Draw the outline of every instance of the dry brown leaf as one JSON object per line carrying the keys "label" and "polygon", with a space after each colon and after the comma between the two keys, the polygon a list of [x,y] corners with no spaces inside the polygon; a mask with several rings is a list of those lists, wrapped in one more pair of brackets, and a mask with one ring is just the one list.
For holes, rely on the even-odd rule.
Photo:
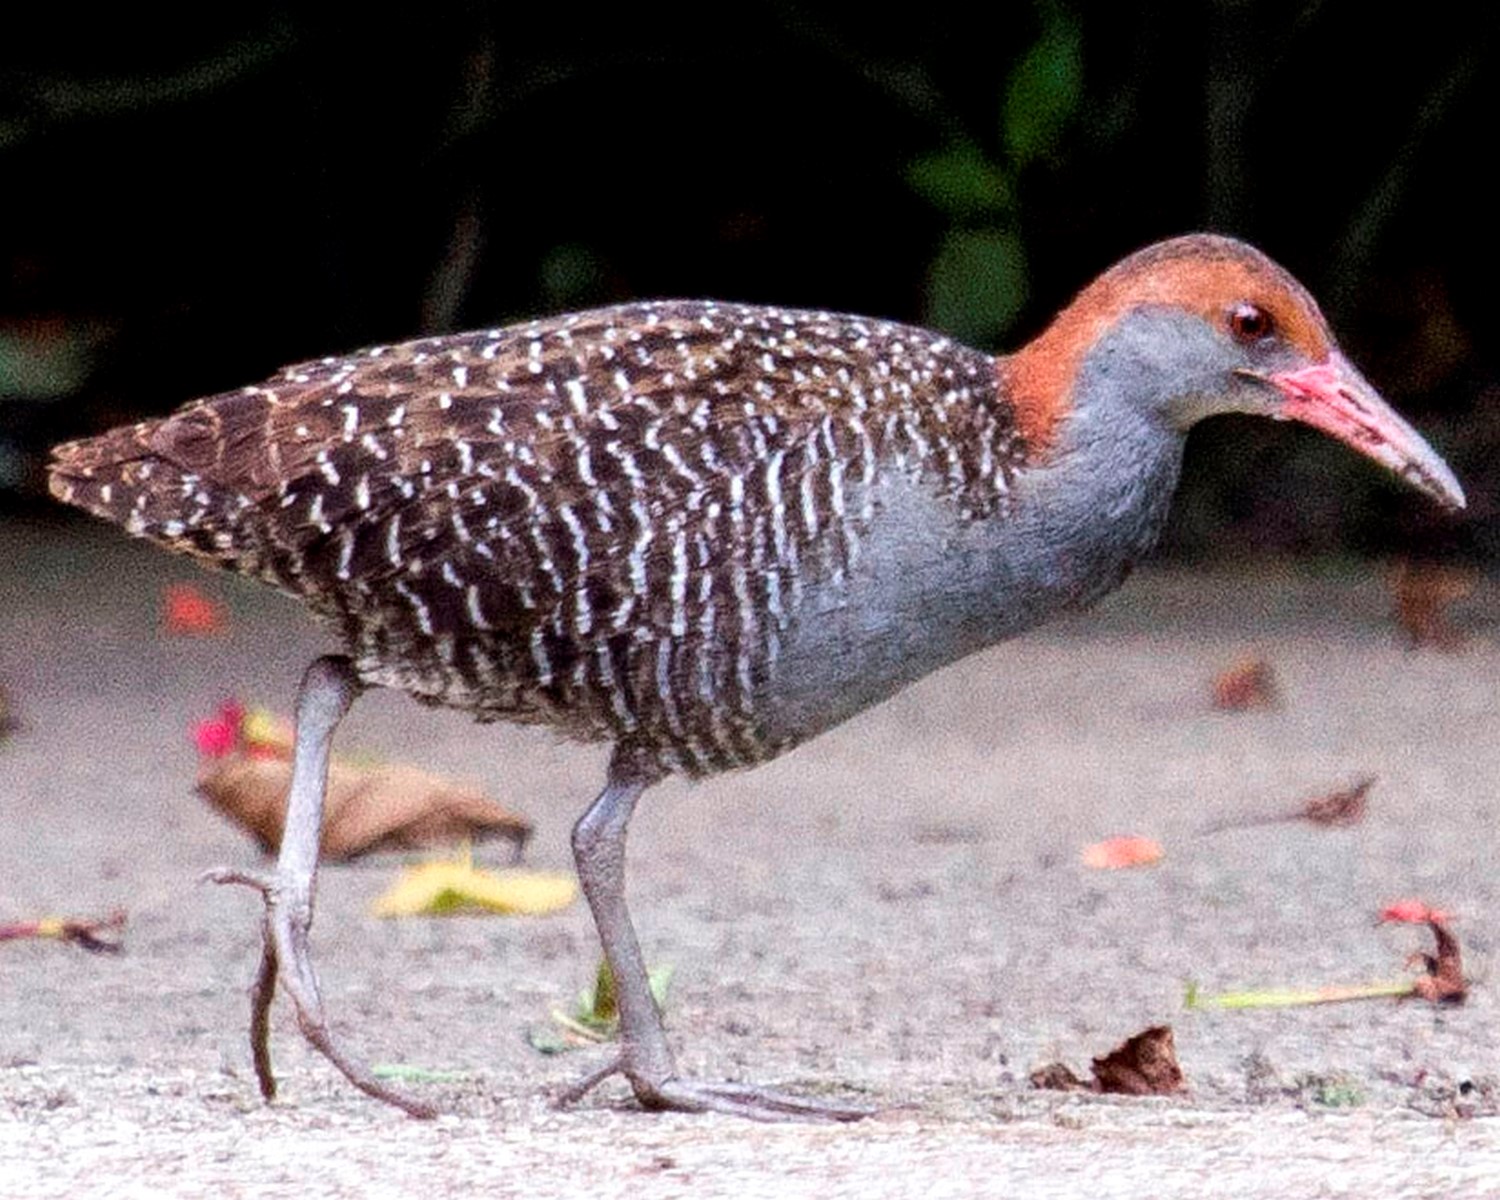
{"label": "dry brown leaf", "polygon": [[15,709],[8,693],[4,688],[0,688],[0,738],[19,729],[19,723],[15,714]]}
{"label": "dry brown leaf", "polygon": [[1093,1060],[1092,1069],[1097,1089],[1103,1093],[1137,1095],[1165,1095],[1183,1090],[1184,1078],[1176,1056],[1174,1035],[1170,1026],[1160,1025],[1151,1027],[1130,1038],[1105,1056]]}
{"label": "dry brown leaf", "polygon": [[1385,905],[1379,913],[1379,923],[1426,924],[1436,939],[1435,954],[1416,953],[1407,958],[1407,965],[1419,964],[1425,971],[1417,980],[1350,985],[1329,985],[1312,988],[1276,988],[1202,995],[1194,984],[1189,984],[1185,1004],[1190,1008],[1242,1009],[1298,1006],[1368,1000],[1421,998],[1433,1003],[1460,1004],[1466,999],[1467,988],[1458,940],[1446,926],[1452,915],[1418,898],[1404,898]]}
{"label": "dry brown leaf", "polygon": [[1427,562],[1401,560],[1394,565],[1387,579],[1393,600],[1393,615],[1412,648],[1428,647],[1451,653],[1462,650],[1468,636],[1451,622],[1448,611],[1453,604],[1469,595],[1475,587],[1476,573],[1470,568]]}
{"label": "dry brown leaf", "polygon": [[1297,811],[1289,815],[1289,819],[1301,820],[1318,825],[1332,827],[1342,827],[1356,824],[1363,820],[1367,807],[1367,795],[1379,778],[1373,775],[1358,777],[1350,786],[1309,800]]}
{"label": "dry brown leaf", "polygon": [[1434,954],[1417,953],[1408,958],[1408,965],[1415,963],[1423,966],[1426,973],[1412,983],[1411,994],[1435,1003],[1462,1004],[1467,997],[1467,982],[1463,973],[1461,949],[1456,937],[1447,926],[1453,915],[1429,905],[1420,899],[1410,898],[1390,903],[1383,908],[1378,919],[1382,923],[1396,922],[1428,925],[1434,936],[1436,945]]}
{"label": "dry brown leaf", "polygon": [[1361,822],[1366,814],[1368,794],[1378,780],[1375,775],[1363,775],[1346,787],[1311,798],[1292,810],[1266,814],[1253,814],[1224,818],[1204,826],[1201,832],[1206,834],[1234,828],[1244,828],[1272,824],[1304,822],[1324,827],[1347,827]]}
{"label": "dry brown leaf", "polygon": [[1085,1090],[1108,1094],[1143,1095],[1167,1095],[1183,1090],[1184,1078],[1176,1057],[1174,1036],[1170,1026],[1152,1026],[1128,1039],[1108,1054],[1092,1060],[1092,1082],[1081,1081],[1065,1064],[1053,1063],[1038,1069],[1030,1075],[1033,1088],[1055,1090]]}
{"label": "dry brown leaf", "polygon": [[126,913],[118,909],[103,918],[64,918],[50,917],[29,921],[0,924],[0,941],[27,939],[52,939],[71,943],[91,953],[119,953],[122,949],[121,941],[99,936],[105,933],[117,933],[125,927]]}
{"label": "dry brown leaf", "polygon": [[1222,711],[1243,711],[1276,707],[1280,700],[1279,688],[1273,667],[1268,660],[1258,656],[1246,656],[1237,660],[1214,677],[1212,684],[1213,707]]}
{"label": "dry brown leaf", "polygon": [[1412,957],[1424,966],[1426,974],[1413,981],[1412,990],[1414,994],[1433,1003],[1462,1004],[1467,996],[1467,982],[1463,973],[1461,951],[1456,937],[1440,919],[1430,919],[1427,923],[1436,940],[1436,953],[1431,955],[1421,954]]}
{"label": "dry brown leaf", "polygon": [[[320,855],[325,861],[346,861],[373,852],[412,849],[499,837],[514,841],[518,854],[532,831],[529,820],[487,799],[472,785],[402,764],[361,767],[335,760],[330,767]],[[196,789],[210,804],[251,833],[267,854],[279,850],[292,769],[289,761],[237,753],[203,763]]]}
{"label": "dry brown leaf", "polygon": [[1073,1073],[1067,1065],[1060,1062],[1054,1062],[1034,1070],[1028,1078],[1033,1089],[1044,1090],[1073,1091],[1090,1091],[1095,1090],[1092,1084],[1081,1079]]}

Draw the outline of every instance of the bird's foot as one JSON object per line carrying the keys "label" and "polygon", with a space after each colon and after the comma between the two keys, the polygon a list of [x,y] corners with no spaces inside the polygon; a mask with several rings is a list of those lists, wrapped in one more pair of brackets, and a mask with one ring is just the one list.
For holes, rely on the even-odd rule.
{"label": "bird's foot", "polygon": [[421,1119],[436,1117],[436,1108],[382,1082],[362,1059],[342,1046],[329,1028],[312,962],[308,934],[311,916],[310,891],[305,881],[283,879],[278,872],[268,875],[233,869],[221,869],[205,873],[204,881],[246,885],[260,892],[265,902],[263,953],[252,994],[250,1033],[252,1055],[259,1088],[267,1102],[275,1098],[277,1087],[269,1052],[270,1010],[278,978],[292,1002],[303,1036],[360,1090]]}
{"label": "bird's foot", "polygon": [[714,1112],[768,1122],[808,1120],[847,1122],[869,1117],[876,1111],[868,1107],[837,1103],[799,1096],[749,1084],[709,1081],[677,1077],[654,1080],[633,1072],[622,1057],[618,1057],[563,1092],[556,1101],[560,1107],[572,1104],[605,1079],[617,1074],[625,1074],[642,1106],[649,1109],[698,1113]]}
{"label": "bird's foot", "polygon": [[692,1112],[718,1112],[767,1122],[805,1120],[847,1122],[863,1119],[874,1114],[871,1108],[799,1096],[751,1084],[672,1078],[646,1091],[637,1086],[636,1092],[643,1105],[653,1108]]}

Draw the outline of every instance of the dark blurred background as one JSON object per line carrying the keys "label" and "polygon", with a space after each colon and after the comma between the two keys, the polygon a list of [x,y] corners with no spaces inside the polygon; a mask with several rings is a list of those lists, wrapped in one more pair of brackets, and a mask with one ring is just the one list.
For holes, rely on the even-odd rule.
{"label": "dark blurred background", "polygon": [[42,482],[46,446],[261,378],[283,363],[369,344],[639,296],[702,296],[845,309],[928,323],[992,349],[1023,342],[1083,283],[1124,253],[1158,237],[1208,227],[1255,241],[1308,283],[1365,373],[1445,452],[1470,491],[1471,514],[1456,523],[1314,433],[1229,417],[1196,430],[1168,548],[1182,556],[1257,549],[1343,554],[1427,553],[1488,561],[1500,550],[1494,507],[1500,488],[1500,367],[1495,340],[1497,21],[1489,5],[1402,9],[1398,20],[1357,2],[979,6],[942,0],[891,10],[784,3],[563,5],[429,3],[390,19],[369,8],[358,20],[265,5],[193,6],[158,19],[133,9],[31,15],[0,44],[0,514],[52,512]]}

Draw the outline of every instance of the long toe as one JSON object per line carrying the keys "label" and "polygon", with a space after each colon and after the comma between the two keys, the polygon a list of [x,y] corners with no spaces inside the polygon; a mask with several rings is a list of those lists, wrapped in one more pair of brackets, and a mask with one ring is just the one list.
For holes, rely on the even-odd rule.
{"label": "long toe", "polygon": [[671,1078],[658,1085],[636,1085],[636,1095],[647,1108],[694,1112],[716,1112],[767,1122],[798,1121],[825,1121],[846,1122],[864,1119],[875,1114],[873,1108],[804,1097],[748,1084]]}
{"label": "long toe", "polygon": [[439,1115],[436,1107],[382,1081],[362,1059],[339,1042],[328,1025],[307,935],[311,916],[310,881],[278,869],[269,875],[230,869],[210,871],[203,878],[219,883],[238,883],[260,891],[266,908],[263,924],[264,949],[256,982],[253,988],[250,1033],[252,1055],[260,1091],[268,1102],[276,1097],[277,1087],[270,1055],[270,1010],[278,982],[293,1004],[302,1035],[360,1090],[417,1118],[429,1119]]}

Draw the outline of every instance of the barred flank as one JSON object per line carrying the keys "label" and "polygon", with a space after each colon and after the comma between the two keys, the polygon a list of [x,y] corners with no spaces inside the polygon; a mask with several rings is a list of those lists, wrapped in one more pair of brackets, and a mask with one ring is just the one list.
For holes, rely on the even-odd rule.
{"label": "barred flank", "polygon": [[363,677],[487,717],[550,723],[579,738],[629,739],[655,751],[666,767],[700,774],[759,761],[781,750],[758,734],[756,691],[809,584],[839,581],[855,564],[872,512],[872,486],[884,471],[920,477],[970,516],[995,512],[1027,450],[996,384],[996,361],[920,329],[844,316],[712,303],[658,302],[580,313],[503,329],[429,339],[291,367],[263,385],[199,400],[169,417],[56,448],[51,481],[54,495],[147,538],[277,584],[340,624]]}

